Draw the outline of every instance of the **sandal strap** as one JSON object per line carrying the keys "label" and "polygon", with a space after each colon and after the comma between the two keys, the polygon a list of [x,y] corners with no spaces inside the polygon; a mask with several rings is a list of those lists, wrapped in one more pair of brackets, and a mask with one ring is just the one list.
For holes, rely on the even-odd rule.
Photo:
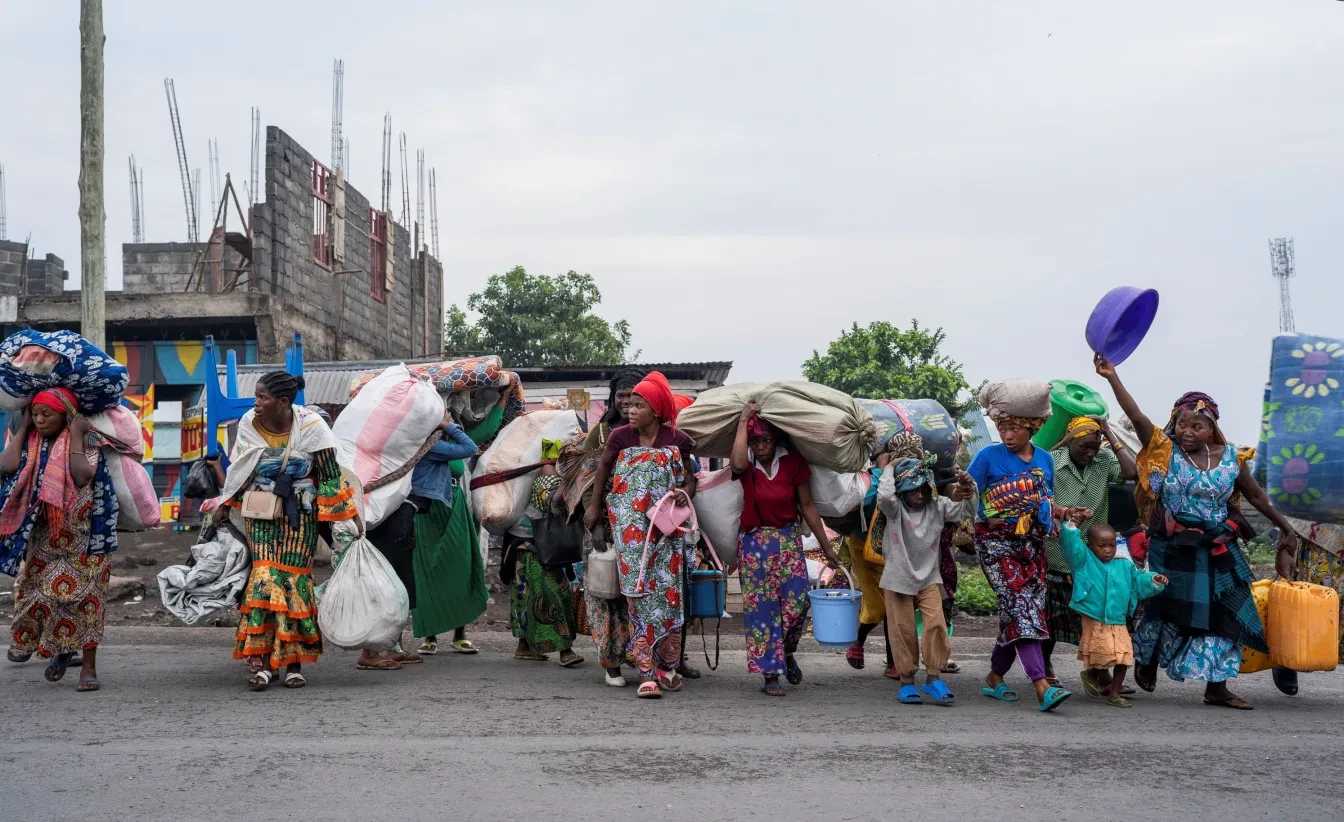
{"label": "sandal strap", "polygon": [[272,672],[268,669],[263,669],[253,673],[249,676],[249,680],[257,678],[261,678],[265,684],[269,684],[273,677]]}

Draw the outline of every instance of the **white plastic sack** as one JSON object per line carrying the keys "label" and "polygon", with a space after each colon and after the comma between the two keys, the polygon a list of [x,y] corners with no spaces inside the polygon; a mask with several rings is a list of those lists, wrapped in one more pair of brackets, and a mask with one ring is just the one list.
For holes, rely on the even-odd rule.
{"label": "white plastic sack", "polygon": [[862,408],[847,394],[819,384],[802,381],[785,381],[766,383],[741,383],[713,389],[699,395],[694,403],[679,414],[677,426],[696,442],[695,456],[725,458],[730,457],[742,410],[749,401],[760,404],[762,417],[789,435],[798,451],[810,465],[819,465],[839,472],[864,470],[868,466],[872,447],[876,443],[878,428],[870,413]]}
{"label": "white plastic sack", "polygon": [[697,476],[697,490],[693,502],[701,532],[713,546],[717,555],[729,571],[736,569],[739,561],[738,554],[741,517],[744,505],[744,497],[741,483],[733,480],[730,467],[716,471],[708,472],[702,471]]}
{"label": "white plastic sack", "polygon": [[1036,418],[1047,418],[1053,413],[1050,396],[1052,388],[1051,383],[1024,379],[1009,379],[989,383],[980,392],[979,399],[981,406],[992,418],[997,414]]}
{"label": "white plastic sack", "polygon": [[[513,469],[539,462],[541,458],[542,439],[565,442],[580,431],[578,417],[571,411],[536,411],[517,418],[502,430],[493,444],[479,459],[471,475],[478,476]],[[472,508],[481,527],[494,534],[503,534],[516,524],[526,510],[535,476],[534,472],[511,480],[471,491]]]}
{"label": "white plastic sack", "polygon": [[109,445],[100,449],[118,501],[118,529],[125,531],[139,531],[157,527],[161,521],[161,506],[147,471],[137,458],[119,453]]}
{"label": "white plastic sack", "polygon": [[220,526],[213,541],[197,543],[191,550],[195,565],[177,565],[164,568],[157,576],[163,604],[167,611],[188,625],[194,625],[210,615],[233,609],[238,594],[247,582],[250,571],[250,560],[247,546],[229,528]]}
{"label": "white plastic sack", "polygon": [[[404,466],[412,460],[443,420],[444,405],[433,385],[426,378],[414,376],[403,363],[388,368],[364,386],[337,419],[331,428],[341,450],[341,462],[351,466],[364,487]],[[367,494],[366,524],[372,528],[404,502],[410,491],[410,472],[404,478]]]}
{"label": "white plastic sack", "polygon": [[353,650],[366,648],[377,651],[390,649],[399,639],[403,628],[409,617],[409,604],[407,592],[388,561],[366,538],[358,538],[341,556],[332,576],[322,590],[318,613],[318,624],[324,640],[337,647]]}
{"label": "white plastic sack", "polygon": [[823,517],[845,517],[861,505],[870,486],[870,476],[869,472],[839,473],[820,466],[811,466],[811,475],[809,485],[817,511]]}

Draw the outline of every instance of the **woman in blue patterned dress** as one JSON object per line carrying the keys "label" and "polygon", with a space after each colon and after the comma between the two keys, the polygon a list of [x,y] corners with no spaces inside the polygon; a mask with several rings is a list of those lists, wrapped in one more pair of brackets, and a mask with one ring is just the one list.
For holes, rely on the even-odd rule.
{"label": "woman in blue patterned dress", "polygon": [[1290,524],[1272,506],[1234,446],[1227,441],[1218,427],[1218,405],[1204,393],[1187,393],[1178,400],[1164,428],[1159,429],[1144,415],[1117,375],[1114,366],[1098,354],[1095,362],[1097,373],[1107,380],[1144,446],[1138,457],[1139,477],[1136,493],[1141,519],[1149,524],[1150,546],[1148,556],[1149,570],[1166,575],[1171,583],[1150,602],[1134,636],[1135,680],[1146,692],[1155,690],[1157,670],[1162,667],[1173,681],[1206,680],[1205,704],[1243,710],[1251,709],[1250,703],[1230,692],[1227,682],[1238,674],[1243,646],[1268,653],[1264,630],[1249,589],[1254,578],[1243,552],[1235,544],[1251,530],[1240,513],[1238,497],[1242,497],[1279,527],[1281,535],[1277,547],[1276,570],[1287,578],[1292,572],[1297,538]]}

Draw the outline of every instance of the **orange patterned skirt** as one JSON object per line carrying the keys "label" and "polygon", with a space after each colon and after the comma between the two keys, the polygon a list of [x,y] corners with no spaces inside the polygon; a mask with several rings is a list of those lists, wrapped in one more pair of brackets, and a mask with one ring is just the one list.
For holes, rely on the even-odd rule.
{"label": "orange patterned skirt", "polygon": [[55,536],[45,520],[39,517],[28,540],[28,555],[15,589],[15,616],[11,630],[13,649],[47,658],[97,647],[104,635],[106,587],[112,571],[108,554],[89,555],[85,552],[88,542],[87,517],[71,516],[72,530]]}

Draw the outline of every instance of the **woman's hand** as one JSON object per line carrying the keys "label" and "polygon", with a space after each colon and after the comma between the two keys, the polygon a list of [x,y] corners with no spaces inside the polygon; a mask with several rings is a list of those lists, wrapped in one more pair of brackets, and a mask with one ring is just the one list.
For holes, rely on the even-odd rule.
{"label": "woman's hand", "polygon": [[355,519],[354,517],[357,536],[362,537],[366,537],[366,524],[362,515],[357,509]]}
{"label": "woman's hand", "polygon": [[72,437],[82,442],[84,437],[88,434],[91,426],[89,419],[81,414],[76,414],[71,424],[71,429]]}
{"label": "woman's hand", "polygon": [[598,525],[599,517],[598,506],[592,506],[585,509],[583,521],[584,528],[586,532],[596,535],[596,529]]}
{"label": "woman's hand", "polygon": [[821,544],[825,559],[826,565],[833,570],[841,570],[842,564],[838,555],[828,541]]}
{"label": "woman's hand", "polygon": [[760,405],[753,401],[749,401],[744,407],[740,417],[740,422],[746,423],[758,417],[760,410]]}
{"label": "woman's hand", "polygon": [[1115,366],[1105,357],[1099,353],[1094,355],[1094,366],[1097,374],[1108,381],[1116,377],[1116,373]]}
{"label": "woman's hand", "polygon": [[1293,579],[1296,572],[1296,555],[1298,544],[1298,537],[1294,531],[1281,529],[1276,547],[1276,553],[1275,568],[1278,575],[1286,579]]}

